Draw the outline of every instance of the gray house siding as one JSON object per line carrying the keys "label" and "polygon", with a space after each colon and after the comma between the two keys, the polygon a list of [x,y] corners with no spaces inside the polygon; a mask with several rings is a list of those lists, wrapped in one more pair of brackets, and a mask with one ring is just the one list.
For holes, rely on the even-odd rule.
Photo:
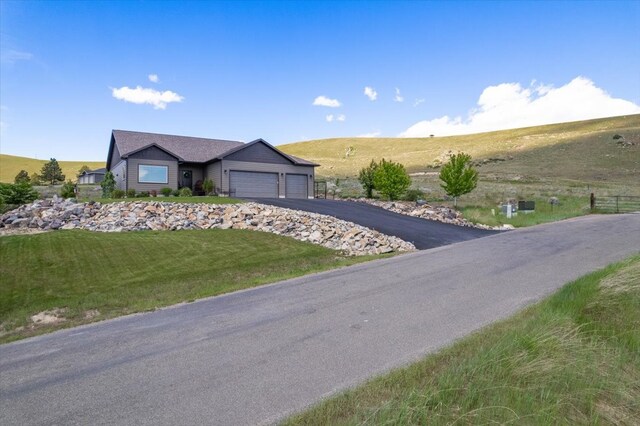
{"label": "gray house siding", "polygon": [[[222,172],[222,178],[219,185],[217,180],[215,185],[225,192],[229,192],[229,179],[230,171],[246,171],[263,172],[278,173],[278,196],[282,198],[286,197],[286,174],[303,174],[308,176],[308,192],[310,198],[314,192],[313,188],[314,176],[314,167],[310,166],[304,166],[289,164],[262,163],[242,161],[230,161],[225,159],[219,162]],[[208,167],[208,173],[215,169],[212,167]],[[211,178],[215,180],[213,175],[208,174]],[[226,169],[227,173],[223,173]]]}
{"label": "gray house siding", "polygon": [[261,163],[286,164],[291,164],[291,161],[279,154],[267,146],[261,143],[256,143],[248,147],[233,153],[224,157],[224,160],[235,161],[260,162]]}
{"label": "gray house siding", "polygon": [[214,184],[215,191],[219,193],[222,189],[222,179],[223,181],[221,162],[217,160],[217,162],[207,164],[205,170],[205,176],[213,180]]}
{"label": "gray house siding", "polygon": [[112,154],[110,159],[111,169],[113,170],[116,164],[117,165],[121,160],[121,158],[120,153],[116,144],[113,144],[113,149]]}
{"label": "gray house siding", "polygon": [[[149,159],[129,158],[127,162],[127,171],[126,175],[127,185],[127,189],[134,189],[137,191],[150,191],[154,190],[158,191],[164,187],[168,187],[172,189],[178,189],[178,164],[176,160],[169,161],[155,160]],[[143,165],[164,166],[168,166],[168,183],[142,183],[138,182],[138,165]]]}
{"label": "gray house siding", "polygon": [[116,185],[115,184],[115,188],[122,190],[127,190],[126,185],[126,168],[127,162],[126,160],[122,160],[113,167],[112,166],[111,172],[113,173]]}

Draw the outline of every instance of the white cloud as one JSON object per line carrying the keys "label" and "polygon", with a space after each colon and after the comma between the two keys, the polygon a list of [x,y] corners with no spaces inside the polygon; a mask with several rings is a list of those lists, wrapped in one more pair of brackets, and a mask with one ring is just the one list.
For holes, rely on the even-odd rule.
{"label": "white cloud", "polygon": [[381,132],[379,131],[373,131],[373,132],[362,134],[355,137],[362,138],[372,138],[377,137],[381,135]]}
{"label": "white cloud", "polygon": [[328,122],[338,121],[343,122],[346,120],[346,116],[343,114],[338,115],[334,116],[333,114],[328,114],[330,115],[326,115],[325,120]]}
{"label": "white cloud", "polygon": [[3,49],[2,53],[0,56],[0,62],[12,65],[19,61],[27,61],[33,59],[33,54],[26,52],[19,51],[11,49]]}
{"label": "white cloud", "polygon": [[376,91],[376,90],[369,86],[366,86],[364,89],[364,94],[370,99],[368,100],[375,101],[377,98],[378,94]]}
{"label": "white cloud", "polygon": [[395,88],[395,92],[394,101],[397,102],[404,102],[404,98],[405,97],[401,96],[400,90],[399,88]]}
{"label": "white cloud", "polygon": [[416,107],[421,104],[425,102],[425,99],[423,98],[419,98],[421,99],[416,99],[413,104],[414,107]]}
{"label": "white cloud", "polygon": [[587,78],[579,76],[564,86],[557,88],[547,85],[540,85],[524,88],[518,83],[505,83],[485,88],[478,100],[478,107],[470,113],[467,119],[446,116],[418,122],[399,135],[401,137],[423,137],[432,134],[439,136],[467,134],[522,127],[640,113],[640,106],[626,100],[613,98]]}
{"label": "white cloud", "polygon": [[159,82],[159,78],[157,74],[151,74],[147,76],[149,80],[150,81],[154,83],[158,83]]}
{"label": "white cloud", "polygon": [[183,102],[184,97],[172,91],[166,91],[162,92],[152,89],[138,86],[134,89],[125,86],[121,88],[112,88],[112,96],[117,99],[136,104],[148,104],[153,105],[154,109],[166,109],[167,104],[175,102]]}
{"label": "white cloud", "polygon": [[340,101],[336,99],[331,99],[324,96],[319,96],[314,99],[314,100],[312,105],[317,106],[322,106],[334,108],[340,107],[341,105]]}

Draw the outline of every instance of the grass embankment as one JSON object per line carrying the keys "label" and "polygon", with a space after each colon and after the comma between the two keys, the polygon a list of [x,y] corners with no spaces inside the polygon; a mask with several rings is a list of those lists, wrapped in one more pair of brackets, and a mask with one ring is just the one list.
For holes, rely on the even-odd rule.
{"label": "grass embankment", "polygon": [[[0,154],[0,182],[13,183],[16,175],[22,170],[26,170],[30,175],[34,173],[39,174],[43,166],[50,159],[42,160],[24,157]],[[84,165],[88,166],[92,170],[106,167],[105,161],[58,161],[63,173],[69,180],[76,181],[76,176],[80,168]]]}
{"label": "grass embankment", "polygon": [[553,296],[510,319],[489,327],[419,362],[371,381],[353,390],[331,399],[287,421],[288,425],[311,424],[617,424],[636,424],[640,418],[640,255],[582,278],[566,286]]}
{"label": "grass embankment", "polygon": [[[25,236],[9,236],[0,238],[0,343],[67,327],[220,294],[306,274],[361,262],[382,256],[345,257],[323,247],[268,233],[237,230],[204,230],[199,231],[108,233],[98,233],[83,231],[61,231]],[[37,326],[30,322],[30,315],[61,308],[64,321],[57,324]]]}

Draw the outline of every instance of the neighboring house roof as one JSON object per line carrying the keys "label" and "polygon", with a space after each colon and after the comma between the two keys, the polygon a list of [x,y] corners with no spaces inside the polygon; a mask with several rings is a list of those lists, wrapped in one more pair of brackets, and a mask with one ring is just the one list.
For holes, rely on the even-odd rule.
{"label": "neighboring house roof", "polygon": [[105,168],[100,168],[98,169],[85,171],[80,175],[82,176],[92,174],[106,174],[107,169]]}
{"label": "neighboring house roof", "polygon": [[107,168],[111,167],[111,159],[114,143],[117,148],[121,158],[126,158],[130,155],[153,146],[158,148],[175,157],[180,161],[187,162],[204,163],[214,160],[220,160],[229,155],[258,143],[262,143],[297,165],[316,166],[319,165],[303,159],[286,154],[271,145],[262,139],[258,139],[247,144],[237,141],[222,140],[141,132],[118,130],[113,130],[107,163]]}

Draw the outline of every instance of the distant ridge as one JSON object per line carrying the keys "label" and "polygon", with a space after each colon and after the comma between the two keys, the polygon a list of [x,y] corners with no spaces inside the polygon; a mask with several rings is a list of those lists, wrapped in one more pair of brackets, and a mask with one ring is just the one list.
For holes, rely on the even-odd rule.
{"label": "distant ridge", "polygon": [[[4,154],[0,154],[0,182],[13,183],[16,175],[22,170],[26,170],[30,175],[33,173],[39,173],[43,165],[50,159],[42,160],[25,157]],[[87,165],[91,170],[105,167],[106,163],[102,161],[65,161],[57,160],[61,168],[67,179],[75,181],[77,172],[83,165]]]}
{"label": "distant ridge", "polygon": [[[459,136],[415,138],[340,138],[306,141],[278,146],[281,150],[289,154],[305,158],[321,164],[316,173],[321,176],[354,176],[373,159],[385,158],[400,162],[411,172],[429,171],[437,158],[445,156],[448,151],[463,151],[470,154],[475,161],[486,161],[481,170],[488,171],[583,180],[622,181],[629,178],[635,178],[640,182],[640,115],[623,116],[506,130]],[[623,146],[612,138],[618,133],[634,145]]]}

